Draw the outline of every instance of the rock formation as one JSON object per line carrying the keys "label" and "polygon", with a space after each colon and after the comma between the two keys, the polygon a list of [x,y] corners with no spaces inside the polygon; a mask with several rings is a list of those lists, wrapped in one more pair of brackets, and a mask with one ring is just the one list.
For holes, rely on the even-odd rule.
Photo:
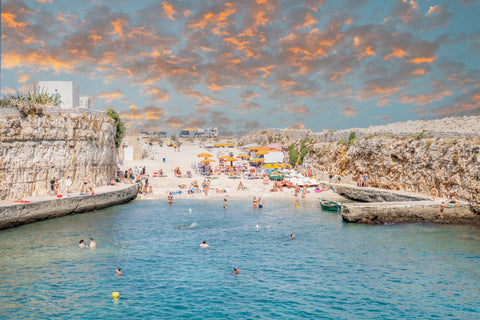
{"label": "rock formation", "polygon": [[28,196],[37,195],[46,195],[51,186],[49,182],[53,177],[58,178],[62,187],[67,176],[71,177],[73,183],[72,190],[78,191],[82,177],[87,176],[94,186],[105,185],[116,169],[117,153],[115,146],[115,132],[116,128],[112,119],[103,112],[82,109],[66,110],[53,107],[45,107],[41,114],[21,114],[17,108],[0,108],[0,200],[9,199],[17,199]]}
{"label": "rock formation", "polygon": [[451,194],[462,200],[471,201],[473,210],[479,212],[480,170],[480,117],[464,117],[462,118],[447,118],[436,120],[411,121],[361,129],[355,129],[314,133],[308,130],[272,129],[254,132],[237,140],[238,145],[257,144],[264,144],[272,142],[280,143],[287,152],[290,146],[300,154],[302,143],[307,153],[303,160],[314,168],[318,174],[326,174],[331,171],[355,179],[357,175],[368,174],[368,186],[413,192],[430,195],[433,187],[438,191],[439,196],[446,197]]}

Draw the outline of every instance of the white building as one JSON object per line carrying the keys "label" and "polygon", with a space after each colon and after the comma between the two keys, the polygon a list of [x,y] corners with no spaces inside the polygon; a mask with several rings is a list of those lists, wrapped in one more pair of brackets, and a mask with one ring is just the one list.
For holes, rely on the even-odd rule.
{"label": "white building", "polygon": [[60,94],[62,103],[61,102],[60,107],[67,109],[76,108],[80,108],[80,103],[79,88],[78,84],[72,81],[39,81],[35,84],[38,89],[45,90],[50,94]]}
{"label": "white building", "polygon": [[79,108],[88,109],[89,109],[90,105],[90,98],[87,96],[80,96],[79,99]]}

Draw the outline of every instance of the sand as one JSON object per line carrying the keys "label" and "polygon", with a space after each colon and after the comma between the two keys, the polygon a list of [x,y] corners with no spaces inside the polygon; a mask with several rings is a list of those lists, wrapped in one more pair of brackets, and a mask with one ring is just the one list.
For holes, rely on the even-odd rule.
{"label": "sand", "polygon": [[[207,150],[201,144],[188,141],[182,141],[182,145],[180,151],[176,151],[171,147],[164,146],[160,148],[160,153],[156,155],[154,160],[148,159],[140,161],[127,161],[120,166],[121,170],[125,171],[126,169],[146,166],[146,172],[149,176],[149,182],[153,189],[153,194],[139,196],[139,199],[167,199],[167,194],[171,191],[175,192],[183,191],[183,194],[174,194],[174,199],[204,199],[221,200],[225,198],[231,200],[236,199],[253,200],[253,197],[261,197],[265,199],[277,199],[297,201],[303,200],[310,201],[318,201],[319,197],[337,201],[343,198],[330,190],[319,193],[315,192],[313,187],[308,189],[305,199],[302,199],[300,194],[296,199],[293,188],[283,188],[283,191],[271,192],[273,181],[265,185],[262,179],[249,179],[246,177],[237,178],[233,179],[224,174],[222,174],[210,180],[210,190],[208,194],[200,193],[188,194],[186,189],[180,189],[180,185],[190,186],[190,182],[196,180],[200,186],[206,177],[196,173],[193,166],[203,159],[196,156],[203,152],[211,153],[216,161],[211,164],[212,169],[219,165],[218,158],[220,156],[227,155],[232,152],[234,156],[244,153],[244,150],[224,147]],[[181,177],[175,177],[173,170],[178,166],[184,176],[188,170],[192,172],[192,178]],[[154,173],[160,169],[162,169],[166,177],[153,177]],[[242,190],[238,190],[238,186],[241,180],[245,188]],[[226,193],[216,193],[217,188],[220,190],[226,190]]]}

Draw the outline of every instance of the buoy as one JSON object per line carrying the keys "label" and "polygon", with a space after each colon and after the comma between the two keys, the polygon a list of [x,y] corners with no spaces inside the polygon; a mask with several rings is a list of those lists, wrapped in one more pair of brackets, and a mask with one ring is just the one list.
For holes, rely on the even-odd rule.
{"label": "buoy", "polygon": [[259,229],[259,225],[257,223],[256,228],[257,229]]}
{"label": "buoy", "polygon": [[193,209],[189,208],[189,212],[193,211],[191,210]]}
{"label": "buoy", "polygon": [[294,205],[297,207],[299,207],[299,205],[297,204]]}
{"label": "buoy", "polygon": [[118,299],[119,297],[119,293],[117,292],[112,292],[112,296],[114,299]]}

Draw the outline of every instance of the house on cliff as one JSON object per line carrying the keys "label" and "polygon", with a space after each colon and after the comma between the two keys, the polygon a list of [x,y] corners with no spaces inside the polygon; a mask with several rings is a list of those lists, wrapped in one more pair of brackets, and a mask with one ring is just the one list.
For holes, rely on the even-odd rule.
{"label": "house on cliff", "polygon": [[38,88],[46,90],[50,94],[60,94],[62,103],[61,107],[65,109],[81,108],[85,109],[89,109],[90,105],[90,100],[88,96],[79,96],[79,85],[72,81],[37,81],[34,85]]}

